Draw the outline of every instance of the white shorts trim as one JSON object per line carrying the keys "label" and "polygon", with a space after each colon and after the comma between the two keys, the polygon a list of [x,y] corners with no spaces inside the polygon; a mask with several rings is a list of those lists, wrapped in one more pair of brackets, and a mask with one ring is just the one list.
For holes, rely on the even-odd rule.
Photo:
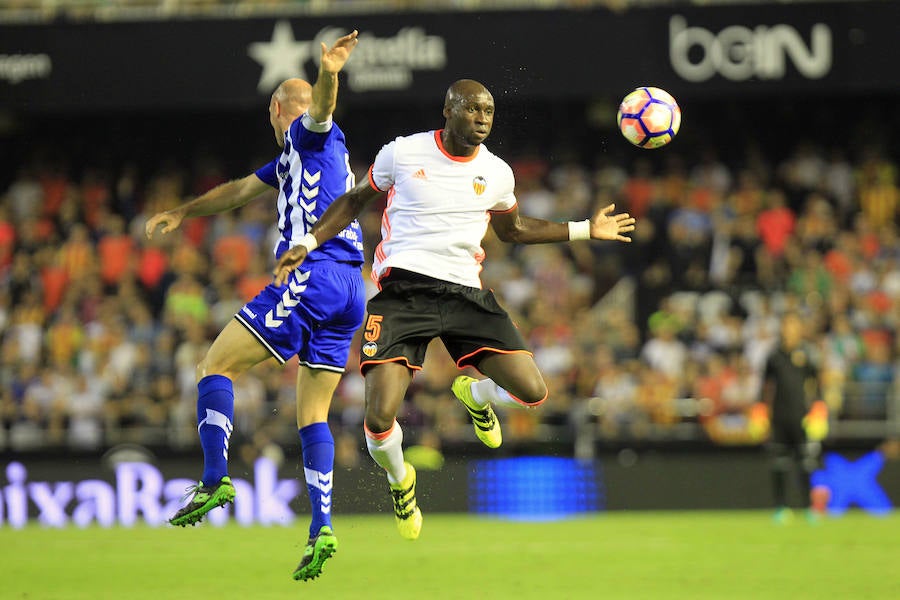
{"label": "white shorts trim", "polygon": [[253,335],[257,338],[257,339],[276,359],[279,363],[283,365],[286,363],[286,359],[279,354],[261,335],[252,325],[251,323],[246,320],[238,313],[233,317],[237,320]]}
{"label": "white shorts trim", "polygon": [[345,368],[340,368],[332,365],[309,363],[309,362],[300,360],[298,361],[300,365],[311,369],[329,371],[343,374],[345,372]]}

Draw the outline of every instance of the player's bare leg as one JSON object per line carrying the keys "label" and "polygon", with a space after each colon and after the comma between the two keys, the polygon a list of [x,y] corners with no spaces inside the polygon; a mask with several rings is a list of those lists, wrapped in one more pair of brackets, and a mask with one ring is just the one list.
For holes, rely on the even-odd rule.
{"label": "player's bare leg", "polygon": [[535,407],[539,405],[547,398],[548,392],[546,384],[532,356],[526,353],[485,353],[485,357],[479,362],[478,369],[499,387],[505,394],[498,393],[500,404],[510,404],[529,407]]}
{"label": "player's bare leg", "polygon": [[503,441],[499,421],[492,408],[492,404],[512,406],[536,406],[542,403],[547,395],[546,385],[532,357],[524,353],[503,354],[499,353],[487,353],[477,367],[490,378],[480,381],[464,375],[456,378],[451,388],[454,394],[463,404],[471,416],[476,436],[487,446],[493,448],[499,447]]}
{"label": "player's bare leg", "polygon": [[339,544],[332,528],[331,515],[334,455],[334,441],[327,423],[328,414],[333,394],[340,380],[341,373],[301,366],[298,371],[296,392],[297,404],[297,424],[302,447],[304,472],[309,495],[312,516],[308,539],[303,556],[293,574],[293,579],[305,581],[316,578],[321,574],[325,563],[337,550]]}
{"label": "player's bare leg", "polygon": [[394,506],[395,518],[399,532],[404,538],[412,540],[419,538],[422,522],[422,515],[416,501],[415,491],[416,479],[415,468],[403,460],[402,443],[403,437],[401,427],[396,421],[396,416],[412,378],[412,372],[403,363],[389,362],[370,367],[366,373],[366,406],[365,429],[367,447],[370,454],[377,464],[386,470]]}
{"label": "player's bare leg", "polygon": [[198,484],[189,488],[188,492],[191,496],[190,501],[170,519],[170,524],[182,526],[196,524],[212,509],[232,502],[235,496],[235,490],[227,473],[228,446],[232,428],[234,396],[233,391],[233,380],[251,367],[271,356],[245,328],[236,321],[231,320],[217,337],[197,367],[198,401],[197,405],[198,429],[204,454],[204,471]]}

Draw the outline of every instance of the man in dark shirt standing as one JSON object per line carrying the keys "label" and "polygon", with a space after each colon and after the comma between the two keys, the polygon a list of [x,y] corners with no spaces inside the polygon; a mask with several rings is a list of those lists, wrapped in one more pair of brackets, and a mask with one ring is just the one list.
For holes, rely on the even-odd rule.
{"label": "man in dark shirt standing", "polygon": [[810,353],[803,345],[803,321],[797,313],[786,313],[781,321],[781,343],[767,359],[762,389],[763,399],[768,407],[771,420],[771,434],[769,446],[772,457],[772,483],[776,507],[775,520],[781,524],[791,520],[792,514],[788,507],[786,482],[792,463],[796,464],[803,506],[807,509],[807,519],[814,519],[815,515],[810,510],[810,476],[817,466],[820,449],[819,442],[810,440],[804,425],[804,419],[817,390],[817,371],[814,367]]}

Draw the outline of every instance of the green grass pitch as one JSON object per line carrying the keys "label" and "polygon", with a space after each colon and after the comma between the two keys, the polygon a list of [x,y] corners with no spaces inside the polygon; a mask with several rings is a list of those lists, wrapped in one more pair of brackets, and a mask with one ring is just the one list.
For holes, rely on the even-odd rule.
{"label": "green grass pitch", "polygon": [[341,546],[317,581],[295,583],[290,576],[300,556],[306,527],[301,521],[292,527],[111,528],[47,529],[33,526],[20,530],[0,528],[0,595],[1,599],[60,600],[79,599],[158,600],[225,598],[256,600],[289,598],[378,599],[658,599],[900,599],[900,516],[877,518],[858,512],[810,526],[800,517],[787,526],[775,526],[768,512],[611,513],[550,523],[522,523],[460,515],[426,514],[422,536],[417,542],[404,541],[395,532],[392,515],[336,516],[335,525]]}

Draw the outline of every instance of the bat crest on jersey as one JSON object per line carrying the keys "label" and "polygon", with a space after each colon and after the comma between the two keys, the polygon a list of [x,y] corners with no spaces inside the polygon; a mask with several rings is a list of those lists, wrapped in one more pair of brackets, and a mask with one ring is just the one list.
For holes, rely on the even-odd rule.
{"label": "bat crest on jersey", "polygon": [[472,184],[476,195],[479,195],[483,194],[486,188],[487,182],[485,178],[481,176],[476,176],[473,180]]}

